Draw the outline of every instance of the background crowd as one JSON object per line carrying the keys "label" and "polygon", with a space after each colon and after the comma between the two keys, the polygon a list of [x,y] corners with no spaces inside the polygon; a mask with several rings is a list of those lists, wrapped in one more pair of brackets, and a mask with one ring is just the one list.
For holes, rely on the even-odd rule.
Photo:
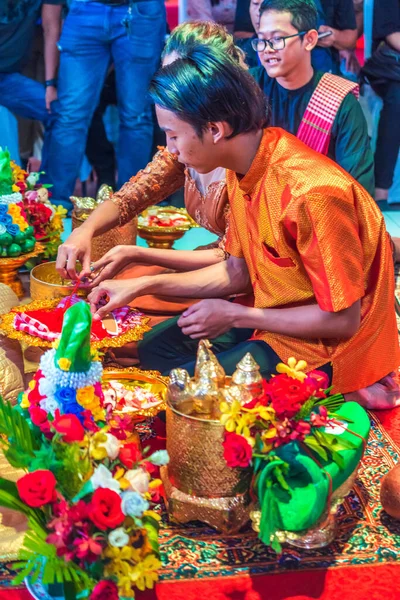
{"label": "background crowd", "polygon": [[[171,0],[76,0],[4,0],[0,6],[0,145],[9,147],[14,159],[36,169],[41,165],[47,181],[52,184],[52,201],[70,207],[69,197],[73,194],[77,180],[90,181],[90,192],[104,182],[118,189],[149,162],[158,144],[163,142],[163,135],[155,125],[154,111],[147,92],[151,78],[158,67],[166,36],[175,23],[167,23],[166,8]],[[400,0],[316,0],[318,12],[318,32],[322,35],[312,53],[312,64],[316,72],[332,72],[361,83],[361,103],[368,125],[368,133],[375,151],[375,185],[363,183],[379,202],[400,203],[400,187],[395,180],[400,142]],[[260,0],[180,0],[180,16],[187,20],[210,20],[223,24],[235,36],[236,44],[244,50],[248,67],[260,66],[259,57],[252,44],[258,33]],[[19,119],[17,128],[13,115]]]}

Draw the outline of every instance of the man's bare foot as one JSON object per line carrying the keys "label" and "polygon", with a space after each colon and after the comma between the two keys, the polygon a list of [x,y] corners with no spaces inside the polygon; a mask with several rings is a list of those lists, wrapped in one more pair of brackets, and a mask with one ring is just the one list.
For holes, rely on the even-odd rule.
{"label": "man's bare foot", "polygon": [[372,385],[357,391],[344,395],[346,401],[353,401],[358,403],[365,408],[370,409],[375,409],[379,410],[388,409],[400,406],[400,389],[398,384],[394,378],[395,373],[391,373]]}

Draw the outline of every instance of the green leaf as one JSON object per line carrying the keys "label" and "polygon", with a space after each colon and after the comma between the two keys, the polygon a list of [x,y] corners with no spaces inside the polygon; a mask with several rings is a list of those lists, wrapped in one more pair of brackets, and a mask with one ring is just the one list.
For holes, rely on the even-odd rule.
{"label": "green leaf", "polygon": [[322,445],[316,440],[313,434],[308,436],[304,439],[304,443],[312,450],[321,458],[325,461],[329,460],[328,459],[328,455],[326,451]]}
{"label": "green leaf", "polygon": [[148,539],[153,550],[159,557],[159,541],[158,537],[159,527],[159,523],[152,517],[147,515],[143,517],[143,523],[144,527],[147,531]]}

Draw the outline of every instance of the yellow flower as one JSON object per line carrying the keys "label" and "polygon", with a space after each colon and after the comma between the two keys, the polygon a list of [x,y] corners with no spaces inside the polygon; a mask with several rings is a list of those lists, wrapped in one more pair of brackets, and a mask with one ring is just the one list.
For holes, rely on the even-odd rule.
{"label": "yellow flower", "polygon": [[65,358],[61,358],[59,359],[58,359],[57,363],[61,370],[65,371],[69,371],[69,370],[71,366],[71,362],[69,359]]}
{"label": "yellow flower", "polygon": [[276,414],[274,409],[272,407],[266,406],[259,406],[251,410],[259,415],[260,418],[265,421],[271,421],[271,422],[275,421]]}
{"label": "yellow flower", "polygon": [[136,564],[131,573],[131,580],[141,592],[147,589],[153,589],[155,583],[158,579],[158,570],[161,568],[162,564],[152,553],[144,558],[144,560]]}
{"label": "yellow flower", "polygon": [[26,393],[23,393],[20,405],[22,409],[28,408],[30,407],[30,403],[28,399],[28,397]]}
{"label": "yellow flower", "polygon": [[18,192],[20,191],[19,187],[15,184],[12,184],[12,191],[14,192]]}
{"label": "yellow flower", "polygon": [[256,419],[256,415],[251,414],[247,413],[249,414],[244,414],[238,419],[235,431],[237,435],[241,435],[247,439],[251,437],[250,430],[250,426],[254,423]]}
{"label": "yellow flower", "polygon": [[118,585],[119,596],[121,597],[134,598],[135,596],[132,586],[131,580],[129,576],[120,576],[122,577],[118,577],[118,581],[117,585]]}
{"label": "yellow flower", "polygon": [[87,386],[78,390],[77,391],[76,397],[77,401],[80,405],[85,407],[94,402],[95,395],[94,394],[94,387],[92,386]]}
{"label": "yellow flower", "polygon": [[237,424],[242,417],[242,406],[238,400],[235,400],[230,404],[224,401],[220,403],[220,409],[221,413],[220,422],[224,425],[226,430],[231,433],[235,431]]}
{"label": "yellow flower", "polygon": [[284,373],[293,378],[298,380],[302,382],[308,376],[303,372],[307,367],[306,361],[302,360],[298,361],[293,357],[289,357],[287,365],[283,363],[279,363],[276,367],[276,371],[281,374]]}
{"label": "yellow flower", "polygon": [[20,181],[24,181],[25,179],[28,175],[29,174],[13,161],[10,161],[10,165],[12,170],[13,177],[13,181],[15,182]]}
{"label": "yellow flower", "polygon": [[10,204],[8,207],[8,211],[7,211],[9,215],[13,215],[21,213],[20,212],[20,210],[18,206],[14,204]]}
{"label": "yellow flower", "polygon": [[[157,521],[161,521],[161,516],[157,513],[151,510],[146,510],[148,511],[144,511],[143,516],[149,516],[156,520]],[[151,482],[150,485],[151,487]]]}
{"label": "yellow flower", "polygon": [[92,438],[91,442],[90,451],[91,456],[96,460],[102,460],[107,457],[107,453],[105,445],[107,441],[107,435],[102,431],[95,433]]}
{"label": "yellow flower", "polygon": [[135,557],[137,552],[135,549],[129,546],[124,546],[120,548],[108,545],[103,552],[103,556],[111,559],[114,561],[128,561]]}

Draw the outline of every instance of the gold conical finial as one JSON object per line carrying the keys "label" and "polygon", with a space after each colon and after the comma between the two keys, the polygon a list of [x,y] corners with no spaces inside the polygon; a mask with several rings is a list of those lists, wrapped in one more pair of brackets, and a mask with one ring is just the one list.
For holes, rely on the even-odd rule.
{"label": "gold conical finial", "polygon": [[211,349],[212,345],[209,340],[206,339],[200,340],[198,348],[195,370],[195,378],[198,379],[204,377],[215,381],[218,386],[223,386],[225,382],[225,371],[218,361]]}
{"label": "gold conical finial", "polygon": [[232,377],[232,383],[241,386],[243,386],[251,392],[254,397],[261,392],[261,387],[262,377],[259,366],[250,353],[247,353],[237,365],[237,368]]}

